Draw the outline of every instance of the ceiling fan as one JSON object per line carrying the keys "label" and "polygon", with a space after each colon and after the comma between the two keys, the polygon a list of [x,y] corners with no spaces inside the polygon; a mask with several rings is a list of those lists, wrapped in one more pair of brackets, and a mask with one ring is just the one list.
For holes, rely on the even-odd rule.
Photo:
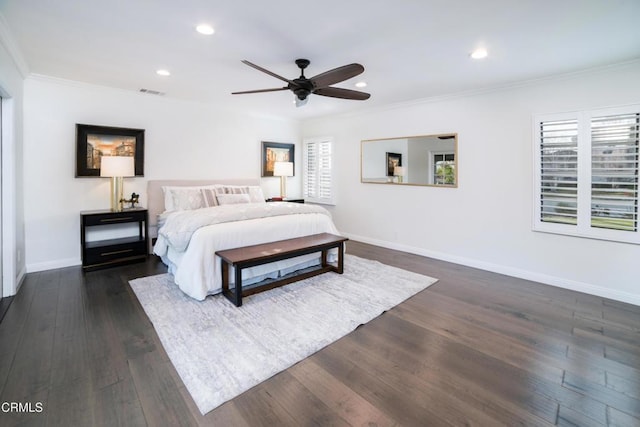
{"label": "ceiling fan", "polygon": [[296,106],[301,106],[307,103],[309,94],[313,94],[330,97],[354,100],[365,100],[369,98],[370,94],[363,92],[348,89],[333,87],[331,85],[341,82],[356,76],[365,71],[362,65],[355,63],[336,68],[317,75],[311,78],[304,77],[304,70],[311,62],[306,59],[298,59],[294,61],[301,71],[300,77],[292,80],[283,77],[261,67],[246,60],[241,61],[245,64],[285,82],[289,84],[286,86],[278,88],[232,92],[232,94],[244,94],[290,90],[295,94]]}

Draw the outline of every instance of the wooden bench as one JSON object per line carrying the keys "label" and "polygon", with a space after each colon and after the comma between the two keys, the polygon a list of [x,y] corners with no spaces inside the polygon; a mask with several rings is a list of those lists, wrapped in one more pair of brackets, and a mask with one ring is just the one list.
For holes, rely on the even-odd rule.
{"label": "wooden bench", "polygon": [[[348,238],[327,233],[313,235],[221,251],[217,251],[216,255],[221,258],[222,274],[222,294],[239,308],[242,304],[242,298],[260,292],[281,286],[326,272],[332,271],[343,274],[344,243]],[[244,289],[242,285],[242,270],[246,268],[265,264],[316,252],[321,252],[321,264],[316,268],[285,276],[281,279],[265,281]],[[328,250],[338,248],[338,255],[337,266],[328,263],[327,258]],[[229,289],[229,266],[233,266],[235,270],[235,289]]]}

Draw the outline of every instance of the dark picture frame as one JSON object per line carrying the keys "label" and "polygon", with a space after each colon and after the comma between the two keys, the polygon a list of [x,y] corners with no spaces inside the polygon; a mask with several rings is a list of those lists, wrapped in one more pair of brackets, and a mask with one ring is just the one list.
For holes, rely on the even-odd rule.
{"label": "dark picture frame", "polygon": [[144,141],[145,129],[123,128],[81,124],[76,124],[76,177],[99,177],[101,159],[103,155],[134,156],[135,176],[144,176]]}
{"label": "dark picture frame", "polygon": [[394,168],[397,166],[402,166],[402,154],[398,153],[386,152],[387,177],[388,176],[394,176]]}
{"label": "dark picture frame", "polygon": [[262,158],[261,177],[268,177],[273,176],[273,166],[276,161],[290,162],[294,163],[294,176],[295,174],[295,144],[285,143],[270,142],[262,141]]}

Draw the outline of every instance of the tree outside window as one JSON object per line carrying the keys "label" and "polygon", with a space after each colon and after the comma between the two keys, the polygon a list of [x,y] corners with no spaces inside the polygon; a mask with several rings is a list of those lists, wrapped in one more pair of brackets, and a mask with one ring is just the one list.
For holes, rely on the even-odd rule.
{"label": "tree outside window", "polygon": [[433,162],[434,166],[434,177],[433,181],[435,185],[455,185],[455,153],[442,153],[440,154],[434,154]]}

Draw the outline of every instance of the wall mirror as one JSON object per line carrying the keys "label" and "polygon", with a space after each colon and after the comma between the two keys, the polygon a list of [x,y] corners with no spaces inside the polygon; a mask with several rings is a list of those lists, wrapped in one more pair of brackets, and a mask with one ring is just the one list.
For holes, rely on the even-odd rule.
{"label": "wall mirror", "polygon": [[361,182],[388,184],[457,187],[458,178],[457,169],[457,133],[429,135],[366,140],[361,141]]}

